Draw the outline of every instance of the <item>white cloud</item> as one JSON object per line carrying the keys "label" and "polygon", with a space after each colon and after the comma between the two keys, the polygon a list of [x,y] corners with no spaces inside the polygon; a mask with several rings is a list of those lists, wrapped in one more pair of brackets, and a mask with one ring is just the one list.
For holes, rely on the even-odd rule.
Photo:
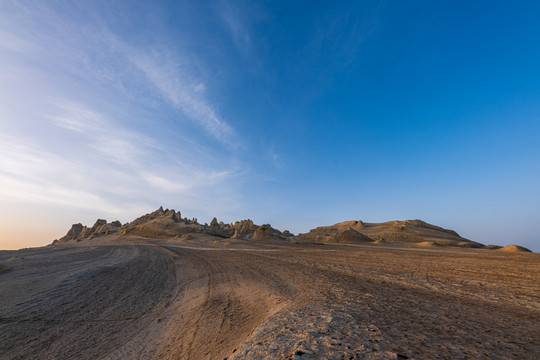
{"label": "white cloud", "polygon": [[[17,52],[19,62],[39,63],[40,68],[50,73],[55,72],[62,78],[71,76],[89,81],[87,86],[92,86],[99,82],[107,85],[108,90],[124,91],[128,95],[137,96],[139,101],[149,101],[141,96],[150,90],[179,112],[177,120],[187,119],[200,127],[208,134],[223,144],[235,147],[238,140],[234,138],[234,131],[216,110],[217,106],[207,98],[208,84],[201,76],[202,62],[186,49],[179,49],[177,44],[168,44],[161,38],[152,43],[152,39],[143,44],[134,45],[111,30],[105,19],[99,18],[87,9],[79,9],[87,12],[88,17],[84,23],[80,24],[66,16],[62,16],[52,8],[38,2],[35,6],[37,11],[20,11],[11,9],[9,15],[0,16],[0,35],[0,53],[8,54]],[[77,124],[64,123],[75,127]],[[70,14],[70,10],[65,10],[65,14]]]}
{"label": "white cloud", "polygon": [[151,173],[146,174],[142,174],[142,178],[149,183],[149,185],[156,187],[163,191],[170,192],[186,192],[190,187],[186,184],[181,182],[168,180],[158,175]]}
{"label": "white cloud", "polygon": [[[174,150],[156,146],[145,136],[111,123],[93,111],[85,109],[79,105],[75,113],[66,113],[54,119],[73,118],[66,129],[78,135],[74,142],[66,141],[67,149],[73,147],[74,151],[61,153],[62,146],[58,148],[42,139],[22,139],[17,136],[1,135],[0,162],[3,166],[0,170],[0,198],[37,204],[44,203],[104,211],[111,213],[125,214],[125,208],[132,208],[134,204],[146,203],[148,207],[160,199],[176,200],[183,203],[185,198],[195,198],[209,191],[213,192],[219,190],[225,193],[231,191],[234,177],[239,176],[235,171],[211,168],[176,159]],[[66,122],[55,122],[53,126],[64,126]],[[76,118],[76,113],[85,114],[82,118]],[[100,126],[95,126],[97,118]]]}
{"label": "white cloud", "polygon": [[54,124],[60,127],[80,133],[96,132],[104,127],[104,122],[100,115],[78,106],[74,104],[67,104],[67,103],[58,107],[62,110],[61,114],[53,116],[48,116],[48,118],[52,120]]}

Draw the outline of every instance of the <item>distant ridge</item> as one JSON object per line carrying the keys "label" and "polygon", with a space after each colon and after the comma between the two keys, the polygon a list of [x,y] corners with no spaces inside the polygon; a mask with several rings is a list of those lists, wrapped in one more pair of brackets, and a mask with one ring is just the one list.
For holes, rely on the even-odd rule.
{"label": "distant ridge", "polygon": [[[451,246],[457,246],[475,248],[484,248],[483,244],[461,237],[457,232],[427,223],[421,220],[416,220],[392,221],[380,223],[367,223],[360,220],[356,221],[353,220],[339,223],[329,226],[324,226],[313,229],[308,233],[299,235],[298,239],[304,242],[327,243],[344,242],[340,240],[340,235],[346,232],[354,231],[364,236],[363,241],[396,242],[425,243],[434,245]],[[358,241],[350,237],[350,242],[356,242]]]}
{"label": "distant ridge", "polygon": [[123,225],[118,220],[110,223],[103,219],[98,219],[92,227],[89,227],[74,223],[66,235],[52,243],[57,244],[87,241],[101,237],[119,237],[132,236],[151,239],[191,237],[197,233],[224,239],[233,239],[255,241],[282,241],[302,243],[329,244],[353,244],[370,243],[374,244],[403,242],[408,243],[413,243],[424,246],[450,246],[470,248],[481,248],[511,252],[530,252],[530,250],[516,245],[509,245],[503,248],[499,246],[491,245],[486,246],[480,243],[462,237],[455,231],[430,224],[421,220],[390,221],[381,223],[367,223],[360,220],[347,221],[328,226],[317,227],[304,234],[295,235],[286,230],[282,232],[273,228],[270,224],[256,225],[249,219],[238,221],[228,224],[219,221],[215,218],[208,224],[200,224],[196,218],[182,218],[181,211],[160,208]]}
{"label": "distant ridge", "polygon": [[79,223],[72,226],[65,236],[53,242],[55,244],[84,241],[106,236],[121,236],[125,235],[149,238],[174,238],[180,236],[192,234],[204,234],[222,238],[229,238],[258,241],[273,240],[290,241],[295,236],[287,231],[282,232],[273,228],[269,224],[257,225],[250,219],[239,221],[229,224],[218,222],[215,217],[210,224],[200,224],[196,218],[182,218],[181,212],[173,209],[165,209],[161,207],[155,211],[144,215],[123,226],[118,220],[111,223],[99,218],[94,225],[90,228]]}

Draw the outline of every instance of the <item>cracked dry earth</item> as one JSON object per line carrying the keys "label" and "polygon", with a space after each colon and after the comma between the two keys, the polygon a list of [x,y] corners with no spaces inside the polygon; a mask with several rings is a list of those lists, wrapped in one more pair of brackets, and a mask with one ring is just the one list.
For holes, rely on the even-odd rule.
{"label": "cracked dry earth", "polygon": [[487,250],[465,249],[423,249],[410,247],[325,245],[259,244],[243,241],[219,242],[125,241],[94,243],[0,252],[0,359],[384,359],[535,359],[540,357],[540,258],[538,254],[511,254]]}

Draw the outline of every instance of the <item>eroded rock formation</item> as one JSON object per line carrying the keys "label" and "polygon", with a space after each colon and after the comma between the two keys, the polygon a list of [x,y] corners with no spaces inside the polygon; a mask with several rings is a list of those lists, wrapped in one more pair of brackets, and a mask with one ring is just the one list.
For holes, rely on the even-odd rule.
{"label": "eroded rock formation", "polygon": [[71,228],[65,236],[55,241],[55,243],[61,243],[71,241],[80,242],[78,241],[86,240],[105,235],[109,235],[115,233],[119,230],[122,225],[119,221],[114,221],[111,223],[107,223],[107,221],[103,219],[98,219],[94,225],[90,228],[79,223],[77,224],[73,224]]}
{"label": "eroded rock formation", "polygon": [[199,224],[196,218],[182,218],[180,211],[177,212],[173,209],[165,209],[161,207],[153,212],[144,215],[124,225],[117,221],[110,223],[103,219],[98,219],[94,225],[90,228],[81,224],[74,224],[65,236],[53,242],[53,244],[82,241],[113,234],[118,236],[127,235],[148,238],[176,238],[192,234],[205,234],[222,238],[229,238],[260,241],[281,240],[294,240],[294,235],[287,231],[283,233],[267,224],[260,226],[255,224],[250,219],[238,221],[233,224],[220,223],[215,217],[209,224]]}
{"label": "eroded rock formation", "polygon": [[306,233],[296,236],[287,230],[282,232],[274,228],[269,224],[257,225],[250,219],[227,223],[213,218],[209,224],[200,224],[196,218],[182,218],[180,211],[160,208],[123,225],[118,220],[110,223],[103,219],[98,219],[91,228],[78,223],[73,225],[65,236],[53,242],[53,244],[84,241],[106,236],[122,236],[126,235],[149,239],[192,239],[199,234],[225,239],[232,239],[250,241],[281,241],[323,244],[327,243],[360,244],[376,244],[398,242],[405,242],[433,246],[454,246],[472,248],[498,249],[511,252],[525,252],[531,250],[515,245],[510,245],[504,248],[493,245],[486,246],[462,237],[457,232],[427,223],[421,220],[392,221],[380,223],[367,223],[359,220],[347,221],[328,226],[323,226],[313,229]]}
{"label": "eroded rock formation", "polygon": [[385,242],[402,242],[423,243],[427,242],[436,245],[470,247],[484,247],[481,244],[462,237],[454,231],[442,228],[425,222],[421,220],[411,220],[399,221],[398,220],[381,223],[367,223],[360,221],[348,221],[339,223],[329,226],[318,227],[305,234],[299,234],[298,240],[302,242],[325,243],[359,243],[368,241]]}

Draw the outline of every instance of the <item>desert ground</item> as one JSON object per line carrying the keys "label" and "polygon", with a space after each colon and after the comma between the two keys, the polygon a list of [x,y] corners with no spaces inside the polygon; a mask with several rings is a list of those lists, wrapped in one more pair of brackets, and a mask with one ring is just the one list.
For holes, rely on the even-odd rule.
{"label": "desert ground", "polygon": [[234,239],[221,239],[201,234],[188,237],[154,240],[132,236],[22,250],[0,252],[0,358],[5,359],[435,359],[534,359],[540,357],[540,254],[402,244],[298,244],[273,241],[257,242]]}

